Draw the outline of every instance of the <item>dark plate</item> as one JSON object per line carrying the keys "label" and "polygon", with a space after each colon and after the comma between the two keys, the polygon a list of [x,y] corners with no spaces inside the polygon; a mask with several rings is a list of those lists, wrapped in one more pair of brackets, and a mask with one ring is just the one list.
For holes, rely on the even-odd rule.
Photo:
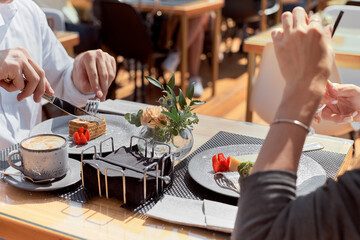
{"label": "dark plate", "polygon": [[[46,183],[34,183],[24,177],[18,176],[5,175],[4,180],[8,183],[13,186],[24,190],[33,191],[53,191],[73,185],[81,180],[81,165],[79,161],[69,158],[69,169],[66,175],[61,179]],[[22,173],[18,170],[10,167],[5,170],[5,173],[10,174],[17,174],[21,175]]]}
{"label": "dark plate", "polygon": [[[100,142],[110,137],[114,138],[115,150],[122,146],[130,146],[130,138],[133,134],[138,136],[140,129],[128,123],[122,116],[109,114],[99,114],[97,115],[106,119],[106,126],[107,130],[105,134],[94,139],[89,141],[86,145],[77,145],[73,143],[72,137],[69,136],[69,129],[68,124],[69,120],[74,119],[74,117],[69,115],[67,116],[63,116],[47,120],[39,124],[32,129],[30,133],[31,136],[41,134],[47,133],[51,133],[61,135],[65,137],[69,141],[68,154],[81,154],[82,151],[90,146],[94,145],[97,147],[97,151],[99,151]],[[103,152],[112,152],[111,143],[112,142],[108,141],[103,144]],[[85,152],[88,153],[94,153],[92,149],[90,149]]]}
{"label": "dark plate", "polygon": [[[210,149],[202,152],[194,156],[190,161],[188,167],[189,174],[196,182],[205,188],[230,197],[239,197],[239,193],[219,186],[214,179],[214,173],[212,165],[212,158],[215,154],[222,153],[227,157],[230,156],[237,156],[242,155],[255,154],[260,151],[261,145],[231,145]],[[302,155],[297,174],[298,175],[297,182],[297,194],[298,196],[306,194],[313,191],[324,184],[326,180],[326,174],[324,169],[314,160],[306,156]]]}

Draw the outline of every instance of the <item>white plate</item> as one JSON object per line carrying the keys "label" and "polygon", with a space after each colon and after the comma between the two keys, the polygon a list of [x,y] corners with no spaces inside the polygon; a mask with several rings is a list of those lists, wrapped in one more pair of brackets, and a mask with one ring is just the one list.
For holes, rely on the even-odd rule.
{"label": "white plate", "polygon": [[[33,191],[52,191],[67,187],[73,185],[81,180],[81,165],[79,161],[69,158],[69,169],[65,176],[58,180],[46,183],[34,183],[24,177],[18,176],[5,175],[4,180],[8,183],[13,186],[24,190]],[[14,174],[23,175],[20,171],[11,167],[10,167],[5,170],[5,173],[10,174]]]}
{"label": "white plate", "polygon": [[[67,139],[69,144],[68,149],[68,154],[81,154],[82,151],[90,146],[95,145],[98,152],[100,149],[100,142],[110,137],[113,137],[114,141],[115,150],[122,146],[130,146],[130,137],[134,135],[138,136],[140,129],[129,123],[122,116],[107,114],[99,114],[97,115],[106,119],[106,134],[103,135],[91,140],[85,145],[77,145],[73,143],[72,136],[69,136],[69,120],[74,119],[74,117],[69,115],[55,118],[44,121],[39,124],[32,129],[30,133],[31,136],[40,134],[49,133],[57,134],[63,136]],[[112,152],[110,139],[103,144],[103,152]],[[93,153],[93,149],[90,149],[85,152],[90,154]]]}
{"label": "white plate", "polygon": [[[219,186],[214,179],[214,171],[212,165],[212,157],[216,154],[223,153],[225,157],[232,156],[255,154],[260,151],[261,145],[231,145],[210,149],[202,152],[194,156],[189,162],[188,169],[190,176],[199,184],[205,188],[230,197],[239,197],[239,193]],[[317,188],[323,185],[326,181],[326,174],[324,169],[314,160],[306,156],[302,155],[301,157],[297,174],[297,196],[304,195],[313,191]]]}

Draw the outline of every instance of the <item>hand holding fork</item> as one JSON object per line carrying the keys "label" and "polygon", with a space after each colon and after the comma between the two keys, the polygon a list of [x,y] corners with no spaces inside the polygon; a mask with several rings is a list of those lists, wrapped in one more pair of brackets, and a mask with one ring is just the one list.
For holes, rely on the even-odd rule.
{"label": "hand holding fork", "polygon": [[315,121],[319,122],[323,119],[332,121],[340,123],[347,122],[360,121],[360,115],[357,113],[360,109],[360,87],[350,84],[340,84],[332,83],[329,79],[326,87],[325,94],[323,100],[323,104],[316,112],[314,117]]}

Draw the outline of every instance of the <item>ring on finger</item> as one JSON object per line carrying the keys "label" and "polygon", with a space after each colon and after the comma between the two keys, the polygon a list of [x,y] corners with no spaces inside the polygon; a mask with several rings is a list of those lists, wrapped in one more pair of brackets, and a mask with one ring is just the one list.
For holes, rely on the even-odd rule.
{"label": "ring on finger", "polygon": [[320,23],[321,22],[319,18],[312,18],[311,17],[310,22],[316,22]]}
{"label": "ring on finger", "polygon": [[9,84],[12,83],[13,79],[12,79],[9,77],[6,78],[2,80],[6,81],[5,82]]}

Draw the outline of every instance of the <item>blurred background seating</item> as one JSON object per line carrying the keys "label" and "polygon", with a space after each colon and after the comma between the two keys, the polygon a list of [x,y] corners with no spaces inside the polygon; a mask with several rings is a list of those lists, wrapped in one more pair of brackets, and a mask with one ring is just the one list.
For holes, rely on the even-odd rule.
{"label": "blurred background seating", "polygon": [[[137,101],[137,72],[138,66],[140,66],[141,74],[141,98],[142,102],[146,102],[144,78],[144,73],[145,69],[150,70],[153,65],[158,71],[157,77],[162,76],[162,72],[160,67],[160,60],[166,56],[165,53],[156,50],[150,36],[149,31],[146,27],[140,14],[130,5],[118,1],[104,0],[100,2],[101,15],[100,19],[101,25],[101,34],[102,44],[112,53],[117,57],[120,56],[124,57],[133,68],[129,65],[129,70],[134,69],[134,87],[133,100]],[[114,82],[110,89],[108,96],[113,100],[115,97],[115,92],[117,88],[116,82]]]}
{"label": "blurred background seating", "polygon": [[[140,11],[141,4],[135,9],[128,5],[127,13],[122,13],[122,10],[114,10],[114,1],[104,0],[104,4],[110,4],[107,11],[100,6],[101,0],[63,0],[66,4],[73,3],[77,10],[79,21],[76,25],[87,23],[99,29],[98,37],[101,41],[103,49],[108,51],[116,57],[119,63],[118,74],[114,85],[109,97],[140,101],[154,104],[160,95],[148,83],[143,81],[143,75],[152,75],[157,78],[162,75],[161,62],[168,50],[174,47],[179,29],[171,27],[177,19],[156,10],[156,6],[146,14]],[[287,10],[291,10],[296,6],[302,6],[308,11],[318,11],[335,4],[349,4],[354,5],[358,4],[359,0],[282,0],[224,0],[224,6],[222,10],[223,20],[221,24],[222,38],[220,42],[220,48],[224,53],[224,57],[219,69],[219,76],[217,82],[217,91],[214,97],[211,93],[210,74],[212,66],[206,60],[211,57],[212,43],[211,30],[214,23],[210,16],[209,26],[205,35],[204,52],[200,58],[199,75],[203,78],[204,92],[200,99],[208,101],[208,103],[196,109],[196,112],[210,115],[245,121],[245,112],[247,89],[247,66],[248,62],[247,55],[241,52],[241,45],[246,38],[278,23],[281,12]],[[257,79],[269,79],[269,72],[263,69],[271,68],[272,64],[264,67],[267,58],[264,54],[260,63],[260,56],[256,57],[256,67],[260,69]],[[344,82],[355,81],[357,69],[347,68],[339,64],[339,72]],[[268,124],[268,117],[260,116],[255,113],[253,121],[262,124]],[[130,24],[135,21],[138,25],[134,28],[140,31],[133,33],[128,32]],[[175,71],[176,85],[180,85],[179,71]],[[341,131],[325,132],[318,130],[322,133],[331,134],[341,134]],[[75,24],[69,20],[65,13],[66,30],[69,23]],[[137,20],[130,20],[130,11]],[[112,15],[124,15],[124,19]],[[328,8],[323,12],[328,13],[332,8]],[[343,18],[341,24],[345,24],[347,20]],[[261,87],[262,91],[266,91],[267,87]],[[138,4],[137,0],[128,1]],[[353,128],[349,126],[348,130],[342,132],[347,132]],[[266,84],[277,84],[270,81]],[[101,17],[105,10],[105,18]],[[352,21],[355,25],[360,21]],[[334,41],[338,41],[335,34]],[[338,15],[335,11],[332,15]],[[86,46],[82,42],[80,46]],[[274,77],[278,80],[282,77]],[[141,83],[142,88],[138,88]]]}
{"label": "blurred background seating", "polygon": [[70,0],[34,0],[41,8],[46,9],[47,12],[61,12],[65,21],[65,31],[73,31],[79,33],[80,40],[80,44],[74,47],[74,53],[77,54],[89,50],[97,49],[101,47],[100,41],[99,28],[93,21],[93,19],[89,19],[85,22],[82,22],[76,9],[72,5]]}
{"label": "blurred background seating", "polygon": [[62,12],[59,10],[51,8],[42,8],[46,16],[48,23],[50,27],[53,31],[65,31],[65,18]]}
{"label": "blurred background seating", "polygon": [[[273,25],[279,22],[274,18],[275,14],[281,11],[280,6],[278,0],[269,0],[265,1],[265,5],[263,10],[262,7],[261,0],[225,0],[225,4],[222,10],[222,13],[226,27],[224,38],[233,37],[240,32],[238,31],[241,30],[240,38],[242,43],[249,35],[248,28],[265,30],[268,25]],[[229,24],[229,20],[233,20],[233,27]],[[264,14],[266,17],[266,21],[261,21]],[[240,46],[240,51],[242,51],[242,47]],[[252,32],[255,33],[256,31]]]}

